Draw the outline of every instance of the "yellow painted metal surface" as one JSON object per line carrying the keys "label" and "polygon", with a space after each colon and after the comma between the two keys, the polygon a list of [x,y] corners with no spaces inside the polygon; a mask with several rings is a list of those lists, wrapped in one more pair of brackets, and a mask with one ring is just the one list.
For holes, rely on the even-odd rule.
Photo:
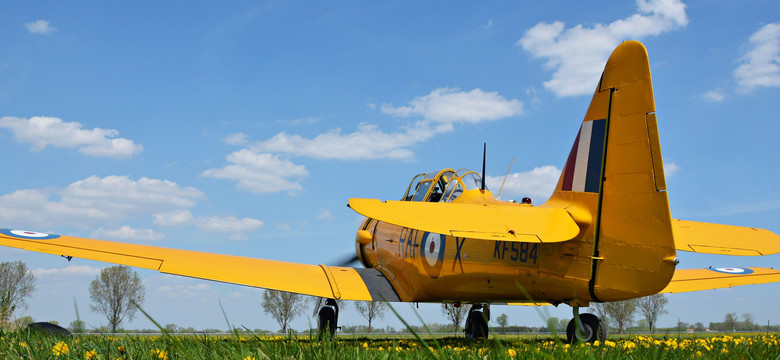
{"label": "yellow painted metal surface", "polygon": [[780,253],[780,236],[764,229],[707,223],[674,219],[672,223],[675,243],[677,250],[713,254],[745,256],[756,256]]}
{"label": "yellow painted metal surface", "polygon": [[[263,288],[301,293],[308,295],[349,300],[372,300],[369,292],[358,273],[352,268],[331,267],[325,268],[320,266],[193,251],[64,236],[47,240],[24,239],[0,234],[0,245],[57,255],[69,256],[155,270],[165,273]],[[335,295],[332,284],[337,284],[339,297]]]}
{"label": "yellow painted metal surface", "polygon": [[478,204],[395,201],[382,201],[374,199],[349,199],[349,205],[353,210],[368,217],[404,227],[430,232],[474,239],[545,243],[566,241],[575,237],[579,232],[579,228],[566,211],[562,209],[532,207],[506,202],[499,204],[484,205]]}
{"label": "yellow painted metal surface", "polygon": [[774,282],[780,282],[780,271],[769,268],[722,268],[718,269],[687,269],[677,270],[668,286],[661,291],[661,293],[673,293],[697,291],[745,285],[769,283]]}

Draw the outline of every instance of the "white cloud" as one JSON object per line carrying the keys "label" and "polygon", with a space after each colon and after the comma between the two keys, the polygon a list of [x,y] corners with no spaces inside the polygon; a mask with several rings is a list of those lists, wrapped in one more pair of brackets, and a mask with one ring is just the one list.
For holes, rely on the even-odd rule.
{"label": "white cloud", "polygon": [[329,210],[325,209],[321,209],[317,216],[317,219],[329,221],[333,219],[333,216]]}
{"label": "white cloud", "polygon": [[284,231],[288,231],[292,229],[292,226],[288,224],[284,223],[276,223],[275,226],[276,229]]}
{"label": "white cloud", "polygon": [[666,178],[670,178],[674,176],[674,175],[680,168],[676,163],[672,162],[664,162],[663,167],[664,165],[664,174]]}
{"label": "white cloud", "polygon": [[388,104],[383,104],[380,110],[384,113],[402,117],[419,116],[424,119],[398,132],[387,133],[380,130],[377,125],[363,123],[359,124],[357,130],[346,134],[340,129],[333,129],[309,139],[298,135],[280,133],[267,140],[253,144],[250,148],[256,153],[265,152],[285,153],[300,156],[323,159],[353,160],[386,158],[393,159],[411,159],[414,153],[408,148],[418,143],[428,140],[437,134],[453,131],[452,124],[460,122],[475,123],[494,120],[521,115],[523,111],[523,103],[515,99],[509,100],[495,92],[487,92],[477,89],[465,92],[450,88],[439,88],[424,96],[418,97],[409,102],[409,106],[394,107]]}
{"label": "white cloud", "polygon": [[523,114],[523,103],[517,99],[508,100],[496,92],[485,92],[480,89],[474,89],[468,92],[461,91],[453,88],[437,88],[427,95],[416,98],[409,102],[409,106],[394,107],[385,103],[381,107],[382,113],[405,117],[416,115],[421,116],[426,120],[439,123],[453,123],[464,122],[473,124],[485,121],[491,121]]}
{"label": "white cloud", "polygon": [[[246,148],[228,155],[227,161],[232,164],[219,168],[209,169],[203,172],[203,176],[239,181],[237,187],[258,194],[287,191],[294,195],[303,190],[300,180],[309,174],[305,167],[281,158],[279,154],[331,160],[392,159],[405,160],[413,158],[414,154],[410,147],[430,139],[438,134],[454,131],[453,123],[474,123],[497,120],[523,114],[523,103],[517,100],[508,100],[495,92],[487,92],[477,89],[465,92],[450,88],[439,88],[427,95],[415,98],[408,106],[394,107],[385,103],[380,110],[384,113],[402,117],[422,117],[418,121],[395,132],[383,132],[377,125],[362,123],[352,133],[343,133],[339,127],[310,138],[282,132],[264,141],[253,143]],[[370,103],[369,108],[377,108]]]}
{"label": "white cloud", "polygon": [[230,233],[230,239],[243,241],[249,239],[244,233],[251,231],[255,231],[261,228],[265,224],[261,220],[246,218],[239,219],[231,216],[223,217],[211,216],[213,217],[198,217],[196,224],[197,227],[206,232],[219,233]]}
{"label": "white cloud", "polygon": [[248,142],[247,137],[247,135],[242,133],[236,133],[226,137],[224,140],[225,143],[229,145],[242,145],[247,143]]}
{"label": "white cloud", "polygon": [[154,231],[150,229],[134,229],[129,226],[123,226],[117,229],[109,229],[99,228],[91,233],[90,237],[109,240],[132,241],[158,241],[164,239],[166,235]]}
{"label": "white cloud", "polygon": [[37,277],[41,277],[53,275],[95,275],[99,274],[101,269],[96,267],[81,265],[70,265],[64,268],[50,268],[46,269],[42,268],[37,268],[32,270],[33,274]]}
{"label": "white cloud", "polygon": [[287,160],[281,159],[277,155],[268,153],[260,153],[247,149],[243,149],[227,155],[227,161],[232,164],[216,169],[209,169],[203,172],[202,176],[239,181],[236,187],[258,194],[286,191],[299,192],[303,190],[298,180],[310,175],[303,165],[297,165]]}
{"label": "white cloud", "polygon": [[[512,173],[507,176],[501,195],[501,199],[510,199],[514,197],[520,198],[525,197],[531,197],[534,203],[538,204],[549,198],[553,191],[561,174],[561,170],[552,165],[545,165],[526,172]],[[497,196],[504,180],[503,176],[494,177],[492,176],[487,176],[486,182],[490,190]]]}
{"label": "white cloud", "polygon": [[27,23],[24,24],[27,29],[30,33],[37,34],[49,34],[57,29],[51,25],[50,21],[44,20],[38,20],[33,22]]}
{"label": "white cloud", "polygon": [[39,227],[48,227],[54,225],[69,225],[85,227],[98,223],[115,222],[151,213],[163,213],[192,207],[204,196],[199,190],[189,187],[182,187],[171,181],[144,178],[133,180],[123,176],[115,176],[99,177],[94,176],[75,182],[62,189],[36,189],[18,190],[6,195],[0,196],[0,218],[3,223],[20,227],[34,226]]}
{"label": "white cloud", "polygon": [[764,26],[758,31],[750,36],[749,41],[746,45],[747,51],[740,61],[743,63],[734,70],[734,76],[738,83],[738,91],[745,93],[749,92],[758,87],[771,87],[780,86],[780,23],[772,23]]}
{"label": "white cloud", "polygon": [[314,124],[318,122],[320,118],[316,117],[306,117],[304,118],[300,118],[292,120],[277,120],[276,123],[290,125],[302,125],[300,124],[309,125]]}
{"label": "white cloud", "polygon": [[33,144],[33,151],[39,151],[49,146],[71,148],[77,148],[80,153],[89,156],[123,159],[139,154],[143,151],[143,146],[125,138],[115,138],[119,134],[117,130],[96,128],[90,130],[82,129],[82,124],[75,122],[65,122],[55,117],[33,117],[29,119],[12,117],[2,117],[0,121],[0,127],[6,128],[12,131],[16,139],[21,142]]}
{"label": "white cloud", "polygon": [[712,90],[707,92],[702,95],[701,94],[702,98],[712,101],[716,102],[720,102],[724,100],[726,95],[722,91],[716,90]]}
{"label": "white cloud", "polygon": [[334,129],[310,139],[285,133],[280,133],[269,139],[252,145],[252,150],[256,152],[276,152],[321,159],[355,160],[384,158],[397,159],[408,159],[413,157],[413,153],[408,147],[421,141],[427,140],[435,134],[435,130],[427,128],[424,124],[404,132],[384,133],[375,125],[366,124],[360,124],[355,132],[342,134],[341,129]]}
{"label": "white cloud", "polygon": [[554,71],[552,78],[544,83],[544,87],[561,97],[588,94],[592,92],[610,52],[623,40],[643,38],[649,36],[655,36],[687,25],[688,19],[685,10],[685,4],[678,0],[637,0],[638,13],[606,25],[598,24],[588,27],[579,24],[566,30],[564,23],[558,21],[551,23],[539,23],[527,31],[517,44],[530,53],[534,57],[546,59],[545,67]]}
{"label": "white cloud", "polygon": [[153,223],[156,225],[165,226],[184,226],[192,224],[194,222],[194,218],[191,212],[187,210],[177,210],[169,212],[155,214]]}

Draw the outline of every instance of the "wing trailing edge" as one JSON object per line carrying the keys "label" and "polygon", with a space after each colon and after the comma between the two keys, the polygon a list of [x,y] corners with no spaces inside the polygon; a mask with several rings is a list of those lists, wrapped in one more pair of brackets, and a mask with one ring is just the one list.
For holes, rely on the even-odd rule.
{"label": "wing trailing edge", "polygon": [[673,219],[672,226],[676,250],[700,253],[745,256],[759,256],[780,253],[780,236],[765,229],[717,224]]}

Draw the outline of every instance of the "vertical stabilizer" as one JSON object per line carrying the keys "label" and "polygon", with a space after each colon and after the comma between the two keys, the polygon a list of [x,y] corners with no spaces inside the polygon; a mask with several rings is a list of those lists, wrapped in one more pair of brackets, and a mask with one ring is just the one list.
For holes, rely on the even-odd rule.
{"label": "vertical stabilizer", "polygon": [[576,138],[554,193],[545,206],[565,207],[582,227],[579,253],[583,255],[588,252],[590,259],[589,292],[592,300],[601,301],[619,300],[652,294],[664,288],[674,272],[675,251],[658,134],[649,64],[646,50],[640,42],[628,41],[621,44],[611,55]]}

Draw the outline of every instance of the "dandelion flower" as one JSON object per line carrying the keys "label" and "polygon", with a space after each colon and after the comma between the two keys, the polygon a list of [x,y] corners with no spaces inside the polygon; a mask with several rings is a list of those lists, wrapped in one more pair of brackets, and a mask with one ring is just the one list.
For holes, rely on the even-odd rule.
{"label": "dandelion flower", "polygon": [[68,354],[69,350],[68,345],[63,341],[61,341],[56,344],[55,345],[52,350],[53,355],[57,356],[64,355]]}

